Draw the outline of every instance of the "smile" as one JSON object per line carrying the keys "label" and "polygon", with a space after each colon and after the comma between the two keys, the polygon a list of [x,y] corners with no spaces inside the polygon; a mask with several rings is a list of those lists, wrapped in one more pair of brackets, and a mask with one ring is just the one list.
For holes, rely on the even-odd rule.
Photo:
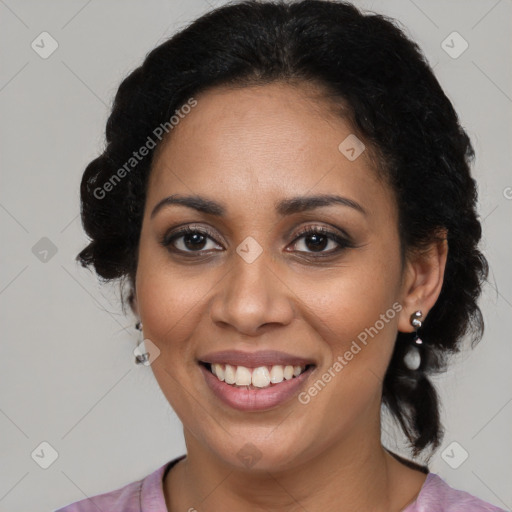
{"label": "smile", "polygon": [[235,350],[223,350],[200,355],[197,359],[198,366],[203,376],[207,392],[213,400],[240,411],[253,412],[268,410],[284,405],[300,392],[319,365],[316,359],[274,350],[261,350],[254,352]]}
{"label": "smile", "polygon": [[213,364],[206,364],[206,368],[220,381],[232,386],[243,387],[250,389],[260,389],[279,384],[286,380],[290,380],[300,376],[310,365],[283,365],[261,366],[254,368],[249,368],[241,365],[237,366],[226,364],[215,363]]}

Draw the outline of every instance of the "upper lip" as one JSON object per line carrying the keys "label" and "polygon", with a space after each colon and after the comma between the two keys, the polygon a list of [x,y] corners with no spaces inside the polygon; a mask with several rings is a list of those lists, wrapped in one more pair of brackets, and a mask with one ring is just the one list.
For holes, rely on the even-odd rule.
{"label": "upper lip", "polygon": [[224,351],[212,352],[198,358],[200,362],[214,364],[212,363],[229,364],[233,366],[243,366],[249,368],[256,368],[262,366],[282,365],[305,366],[315,364],[314,360],[291,354],[273,350],[267,350],[255,352],[247,352],[236,350],[226,350]]}

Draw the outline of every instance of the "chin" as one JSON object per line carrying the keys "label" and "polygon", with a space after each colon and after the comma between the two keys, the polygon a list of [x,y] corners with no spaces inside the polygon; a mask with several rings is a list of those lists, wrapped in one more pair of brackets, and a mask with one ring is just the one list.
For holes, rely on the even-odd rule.
{"label": "chin", "polygon": [[219,458],[223,460],[225,464],[232,467],[238,471],[267,472],[277,472],[287,470],[300,463],[300,453],[299,446],[301,446],[300,435],[295,438],[288,435],[283,435],[278,438],[270,439],[271,435],[266,440],[264,436],[239,436],[231,438],[229,442],[214,442],[209,445]]}

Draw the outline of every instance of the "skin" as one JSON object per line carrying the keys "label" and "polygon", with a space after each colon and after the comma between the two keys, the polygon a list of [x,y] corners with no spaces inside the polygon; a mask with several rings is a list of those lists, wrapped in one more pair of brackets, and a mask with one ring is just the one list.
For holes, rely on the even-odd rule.
{"label": "skin", "polygon": [[[171,133],[156,153],[149,181],[139,248],[135,308],[143,323],[145,336],[162,351],[151,366],[160,388],[183,423],[188,455],[165,476],[164,490],[168,511],[214,511],[230,509],[240,511],[353,510],[399,511],[417,497],[426,475],[397,462],[381,446],[380,414],[382,383],[398,331],[413,332],[409,316],[419,308],[425,318],[440,294],[447,254],[446,241],[435,243],[422,255],[409,255],[402,266],[398,233],[397,206],[392,190],[376,176],[368,150],[353,162],[342,156],[337,146],[354,131],[346,120],[334,116],[313,87],[277,83],[238,89],[214,88],[196,97],[198,103]],[[403,307],[307,405],[294,398],[268,412],[240,412],[218,401],[207,386],[195,360],[210,351],[234,349],[249,351],[274,349],[315,359],[317,366],[309,382],[314,383],[366,328],[372,326],[396,301]],[[359,203],[367,214],[339,204],[281,217],[275,212],[274,203],[287,197],[336,193]],[[226,215],[223,219],[183,206],[166,206],[151,219],[151,212],[158,202],[171,194],[200,195],[224,204]],[[296,237],[300,227],[322,227],[348,233],[355,245],[334,253],[338,242],[329,241],[317,251],[331,256],[319,258],[310,236]],[[158,243],[165,234],[184,224],[210,229],[215,238],[195,247],[186,236],[173,241],[175,246],[193,257],[181,256]],[[264,252],[249,264],[235,250],[248,235],[256,239]],[[236,454],[250,441],[262,455],[254,466],[247,468]]]}

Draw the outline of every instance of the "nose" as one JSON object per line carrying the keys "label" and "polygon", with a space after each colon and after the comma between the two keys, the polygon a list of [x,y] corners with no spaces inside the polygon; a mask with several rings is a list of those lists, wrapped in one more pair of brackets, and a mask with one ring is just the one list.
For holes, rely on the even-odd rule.
{"label": "nose", "polygon": [[273,328],[289,325],[295,314],[293,304],[295,295],[283,280],[283,271],[279,272],[278,267],[265,250],[255,261],[249,262],[245,260],[235,252],[229,264],[230,269],[224,276],[217,286],[217,292],[210,303],[212,320],[216,325],[225,329],[231,328],[239,333],[249,336],[255,336],[260,335],[273,324]]}

